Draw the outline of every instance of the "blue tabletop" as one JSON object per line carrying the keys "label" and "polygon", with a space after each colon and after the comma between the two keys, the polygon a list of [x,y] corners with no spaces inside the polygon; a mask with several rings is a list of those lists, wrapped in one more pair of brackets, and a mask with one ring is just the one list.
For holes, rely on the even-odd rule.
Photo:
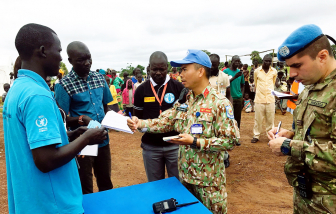
{"label": "blue tabletop", "polygon": [[[163,179],[163,180],[130,186],[89,194],[83,195],[83,206],[86,214],[103,214],[107,213],[126,214],[153,214],[152,204],[166,199],[175,198],[179,204],[199,201],[174,177]],[[179,208],[175,211],[171,212],[173,214],[184,214],[188,213],[207,214],[212,214],[200,201],[199,203],[184,207]]]}

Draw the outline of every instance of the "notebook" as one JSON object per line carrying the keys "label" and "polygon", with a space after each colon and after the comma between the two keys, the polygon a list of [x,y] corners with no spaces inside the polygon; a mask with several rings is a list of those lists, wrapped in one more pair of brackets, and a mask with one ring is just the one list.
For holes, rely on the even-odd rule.
{"label": "notebook", "polygon": [[101,123],[101,125],[105,126],[107,128],[111,129],[128,133],[133,134],[132,130],[128,127],[127,122],[127,117],[124,116],[113,111],[108,111],[103,120]]}
{"label": "notebook", "polygon": [[293,98],[293,95],[280,92],[275,91],[271,89],[268,90],[270,90],[272,95],[277,97],[280,98],[290,99]]}
{"label": "notebook", "polygon": [[[83,149],[79,154],[79,155],[90,156],[97,156],[98,154],[98,144],[94,144],[96,145],[88,145],[85,147]],[[89,128],[98,128],[96,127],[100,128],[101,126],[101,125],[98,121],[92,120],[91,120],[87,127],[87,128],[91,129]]]}
{"label": "notebook", "polygon": [[164,142],[165,141],[169,141],[174,139],[178,139],[181,138],[181,137],[177,135],[178,136],[175,136],[163,137]]}

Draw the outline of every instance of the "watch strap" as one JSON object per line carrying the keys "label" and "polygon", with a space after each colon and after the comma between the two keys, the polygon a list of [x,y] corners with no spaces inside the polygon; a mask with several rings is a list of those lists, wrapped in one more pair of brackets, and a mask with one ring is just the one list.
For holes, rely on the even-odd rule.
{"label": "watch strap", "polygon": [[194,149],[197,149],[197,139],[195,136],[193,142],[190,147]]}
{"label": "watch strap", "polygon": [[291,139],[285,139],[282,145],[281,146],[281,152],[286,155],[289,155],[290,157],[291,153],[291,149],[290,145]]}

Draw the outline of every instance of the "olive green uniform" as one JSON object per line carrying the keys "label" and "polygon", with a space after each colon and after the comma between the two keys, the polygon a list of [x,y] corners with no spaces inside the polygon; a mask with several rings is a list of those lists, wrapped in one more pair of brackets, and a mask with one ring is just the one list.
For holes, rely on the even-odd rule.
{"label": "olive green uniform", "polygon": [[[285,171],[289,184],[294,187],[294,213],[336,213],[336,147],[334,143],[336,143],[336,70],[333,70],[326,78],[323,82],[307,86],[299,97],[297,107],[294,112],[295,131],[295,135],[292,141],[291,155],[287,160],[285,167]],[[297,175],[304,168],[312,179],[312,187],[313,197],[309,199],[301,197],[298,191],[298,182]]]}

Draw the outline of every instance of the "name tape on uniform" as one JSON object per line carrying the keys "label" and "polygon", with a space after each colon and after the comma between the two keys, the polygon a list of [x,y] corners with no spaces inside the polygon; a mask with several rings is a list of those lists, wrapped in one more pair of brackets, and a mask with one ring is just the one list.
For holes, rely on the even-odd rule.
{"label": "name tape on uniform", "polygon": [[311,105],[323,108],[327,105],[327,103],[314,100],[310,99],[309,98],[308,104]]}
{"label": "name tape on uniform", "polygon": [[211,113],[211,109],[209,108],[200,108],[200,112],[205,113]]}
{"label": "name tape on uniform", "polygon": [[155,102],[155,97],[144,97],[144,102]]}

